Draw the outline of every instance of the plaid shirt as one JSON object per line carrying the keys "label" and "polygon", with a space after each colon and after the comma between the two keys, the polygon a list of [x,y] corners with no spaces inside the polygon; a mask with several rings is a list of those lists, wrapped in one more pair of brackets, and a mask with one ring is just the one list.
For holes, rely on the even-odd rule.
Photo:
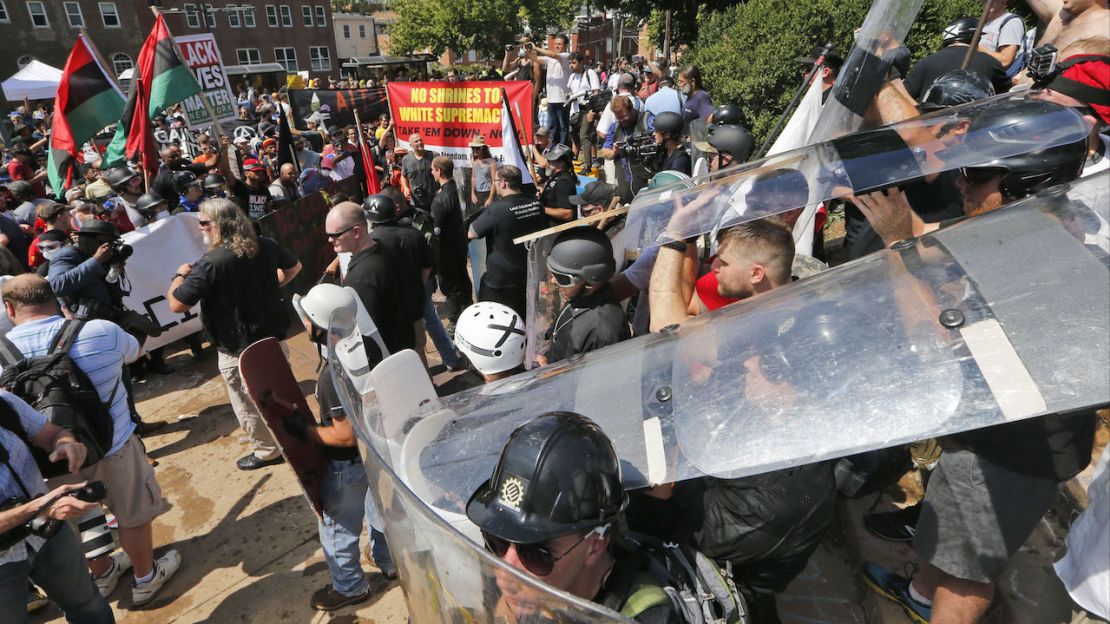
{"label": "plaid shirt", "polygon": [[[9,455],[8,464],[0,464],[0,502],[17,496],[22,497],[29,493],[32,498],[47,493],[44,480],[31,454],[30,450],[17,434],[0,427],[0,443]],[[4,399],[16,413],[28,437],[32,438],[39,433],[46,422],[46,418],[22,400],[7,391],[0,390],[0,399]],[[38,536],[31,536],[9,549],[0,552],[0,565],[22,561],[28,558],[27,546],[37,552],[46,541]]]}

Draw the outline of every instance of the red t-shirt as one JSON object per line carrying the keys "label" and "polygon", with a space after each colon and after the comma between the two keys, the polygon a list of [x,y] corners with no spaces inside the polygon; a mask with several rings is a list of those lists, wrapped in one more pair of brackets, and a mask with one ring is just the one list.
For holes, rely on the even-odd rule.
{"label": "red t-shirt", "polygon": [[[30,181],[35,177],[35,171],[28,165],[13,160],[8,163],[8,170],[9,176],[13,181],[17,180]],[[32,191],[36,198],[41,198],[45,197],[45,188],[42,181],[32,183]]]}
{"label": "red t-shirt", "polygon": [[696,283],[696,292],[700,300],[709,311],[715,310],[729,304],[734,303],[741,300],[738,298],[726,297],[719,294],[717,276],[714,271],[709,271],[698,279]]}

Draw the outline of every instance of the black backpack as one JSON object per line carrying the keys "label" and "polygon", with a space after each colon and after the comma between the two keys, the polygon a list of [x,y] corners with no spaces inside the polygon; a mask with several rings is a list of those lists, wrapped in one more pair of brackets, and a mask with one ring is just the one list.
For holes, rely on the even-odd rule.
{"label": "black backpack", "polygon": [[[3,366],[3,372],[0,376],[0,387],[23,399],[52,423],[68,430],[87,448],[87,454],[83,467],[91,466],[104,457],[111,448],[114,432],[113,419],[108,407],[115,398],[116,388],[106,404],[101,401],[96,388],[84,371],[80,369],[68,354],[84,323],[67,320],[54,338],[46,355],[27,357],[6,337],[0,335],[0,362]],[[49,453],[31,445],[33,455],[40,470],[46,479],[68,473],[65,462],[50,462]],[[6,422],[0,423],[27,440],[27,436],[18,419],[0,411],[3,420],[14,420],[14,424]]]}

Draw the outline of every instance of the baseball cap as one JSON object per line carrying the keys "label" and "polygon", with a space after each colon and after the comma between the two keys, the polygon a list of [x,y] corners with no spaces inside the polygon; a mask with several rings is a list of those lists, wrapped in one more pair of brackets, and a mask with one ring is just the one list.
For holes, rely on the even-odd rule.
{"label": "baseball cap", "polygon": [[243,169],[246,171],[262,171],[263,167],[256,158],[246,158],[243,162]]}
{"label": "baseball cap", "polygon": [[574,205],[583,205],[587,204],[591,205],[608,206],[612,199],[616,191],[616,187],[601,181],[595,181],[586,185],[581,194],[570,196],[569,201]]}
{"label": "baseball cap", "polygon": [[39,205],[36,209],[36,215],[39,219],[48,220],[67,210],[66,206],[62,204],[52,202]]}

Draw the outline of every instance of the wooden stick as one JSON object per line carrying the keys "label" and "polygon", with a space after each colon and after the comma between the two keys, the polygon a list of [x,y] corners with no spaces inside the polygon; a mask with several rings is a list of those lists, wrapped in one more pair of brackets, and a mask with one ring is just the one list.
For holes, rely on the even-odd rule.
{"label": "wooden stick", "polygon": [[974,53],[977,49],[987,17],[996,0],[991,0],[984,3],[983,11],[960,68],[962,70],[966,70]]}
{"label": "wooden stick", "polygon": [[628,205],[611,211],[605,211],[573,221],[562,224],[513,239],[513,244],[520,244],[528,242],[577,227],[590,224],[626,214],[629,209]]}

